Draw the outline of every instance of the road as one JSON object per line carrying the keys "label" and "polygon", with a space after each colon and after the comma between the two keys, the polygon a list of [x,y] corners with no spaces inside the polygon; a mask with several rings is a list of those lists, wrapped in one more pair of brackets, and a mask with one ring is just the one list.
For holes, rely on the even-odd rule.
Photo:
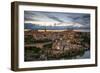
{"label": "road", "polygon": [[51,44],[53,42],[47,42],[43,43],[39,43],[29,44],[25,44],[25,47],[32,47],[43,48],[44,45]]}

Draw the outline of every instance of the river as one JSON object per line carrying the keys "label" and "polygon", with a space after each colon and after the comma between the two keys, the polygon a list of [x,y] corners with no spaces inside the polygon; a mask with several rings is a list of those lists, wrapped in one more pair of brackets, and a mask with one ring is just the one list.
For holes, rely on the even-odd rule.
{"label": "river", "polygon": [[90,58],[90,50],[86,50],[88,51],[85,51],[83,55],[78,55],[72,58],[73,59],[85,59]]}

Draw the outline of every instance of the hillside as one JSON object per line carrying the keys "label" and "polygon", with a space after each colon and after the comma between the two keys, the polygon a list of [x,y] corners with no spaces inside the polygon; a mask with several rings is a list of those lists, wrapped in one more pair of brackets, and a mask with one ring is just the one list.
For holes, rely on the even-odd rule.
{"label": "hillside", "polygon": [[35,30],[31,30],[29,31],[25,31],[25,61],[43,60],[51,60],[62,59],[62,58],[66,59],[73,58],[75,56],[79,55],[83,55],[86,50],[90,50],[90,33],[88,32],[82,32],[69,30],[69,31],[54,32],[50,31],[46,31],[42,32],[44,31],[40,32]]}

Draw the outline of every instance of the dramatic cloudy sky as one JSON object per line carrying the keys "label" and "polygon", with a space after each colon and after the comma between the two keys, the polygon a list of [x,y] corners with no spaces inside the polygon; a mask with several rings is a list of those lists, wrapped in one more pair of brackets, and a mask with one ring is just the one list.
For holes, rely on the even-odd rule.
{"label": "dramatic cloudy sky", "polygon": [[57,25],[55,26],[61,26],[71,27],[75,28],[73,27],[78,28],[76,27],[81,28],[83,28],[89,30],[90,28],[90,14],[76,13],[70,13],[56,12],[46,12],[32,11],[24,11],[24,21],[25,25],[31,24],[35,25],[36,24],[40,26],[46,26],[44,25],[48,26],[52,25],[51,26]]}

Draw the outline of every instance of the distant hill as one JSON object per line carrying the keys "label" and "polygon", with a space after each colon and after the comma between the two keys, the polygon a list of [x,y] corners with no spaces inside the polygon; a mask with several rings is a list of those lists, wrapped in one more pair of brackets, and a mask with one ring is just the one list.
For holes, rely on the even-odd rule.
{"label": "distant hill", "polygon": [[81,30],[87,32],[89,31],[89,28],[87,27],[82,27],[70,26],[41,26],[37,24],[28,23],[24,23],[24,29],[28,29],[37,30],[46,30],[44,29],[49,30]]}

